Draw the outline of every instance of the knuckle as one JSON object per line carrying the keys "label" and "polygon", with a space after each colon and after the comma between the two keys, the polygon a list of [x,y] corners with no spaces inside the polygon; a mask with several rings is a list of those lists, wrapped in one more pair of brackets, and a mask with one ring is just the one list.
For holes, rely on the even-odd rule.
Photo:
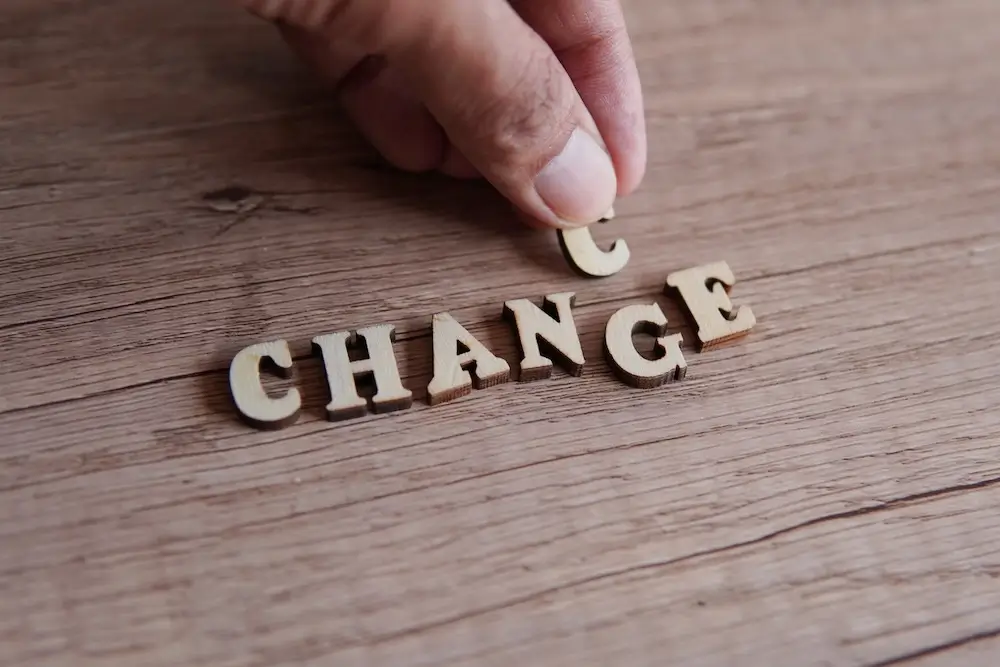
{"label": "knuckle", "polygon": [[285,22],[311,32],[342,35],[350,37],[361,36],[380,23],[385,14],[384,9],[387,3],[370,0],[243,0],[244,6],[254,13],[268,20]]}
{"label": "knuckle", "polygon": [[338,28],[338,23],[345,17],[350,15],[353,6],[357,4],[354,0],[321,0],[317,1],[301,0],[301,4],[308,5],[303,16],[304,25],[307,29],[315,31],[325,31]]}
{"label": "knuckle", "polygon": [[264,19],[273,21],[278,20],[283,20],[283,15],[286,9],[284,0],[242,0],[241,4],[246,9]]}
{"label": "knuckle", "polygon": [[609,57],[619,59],[632,56],[630,37],[624,25],[614,25],[602,31],[587,35],[571,42],[560,52],[565,56],[585,57],[589,54],[596,54],[598,58],[605,58]]}
{"label": "knuckle", "polygon": [[568,78],[548,54],[538,53],[524,58],[517,75],[488,89],[495,92],[477,113],[477,125],[484,134],[479,140],[493,148],[495,161],[518,171],[539,171],[549,159],[571,127],[575,95]]}

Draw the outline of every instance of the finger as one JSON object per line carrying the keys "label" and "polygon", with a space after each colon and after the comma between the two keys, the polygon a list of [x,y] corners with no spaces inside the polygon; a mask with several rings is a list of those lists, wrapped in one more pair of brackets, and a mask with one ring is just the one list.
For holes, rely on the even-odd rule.
{"label": "finger", "polygon": [[444,174],[459,179],[472,179],[481,178],[481,175],[472,163],[453,145],[448,141],[448,146],[445,152],[445,158],[439,170]]}
{"label": "finger", "polygon": [[401,72],[445,131],[452,144],[515,205],[537,219],[553,227],[571,227],[593,223],[613,204],[618,188],[614,167],[570,78],[548,45],[519,17],[506,0],[438,0],[434,2],[402,2],[391,0],[245,0],[255,11],[268,18],[285,20],[333,39],[346,40],[371,53],[383,54],[391,66]]}
{"label": "finger", "polygon": [[[393,166],[412,171],[424,171],[436,168],[446,175],[462,179],[479,178],[480,174],[462,154],[451,145],[437,122],[398,76],[386,70],[380,78],[370,76],[379,60],[365,62],[367,57],[363,50],[289,24],[279,23],[279,30],[294,52],[304,61],[339,89],[345,110],[365,137]],[[364,84],[375,84],[373,90]]]}
{"label": "finger", "polygon": [[511,0],[511,4],[528,24],[550,45],[570,76],[594,119],[607,145],[615,164],[620,195],[628,194],[638,187],[645,173],[647,156],[647,139],[640,79],[619,0]]}
{"label": "finger", "polygon": [[442,129],[423,104],[407,88],[397,75],[386,67],[383,59],[366,56],[363,51],[294,26],[280,25],[281,33],[294,51],[308,64],[337,87],[340,104],[366,140],[392,165],[405,171],[422,172],[438,168],[444,161],[447,143]]}

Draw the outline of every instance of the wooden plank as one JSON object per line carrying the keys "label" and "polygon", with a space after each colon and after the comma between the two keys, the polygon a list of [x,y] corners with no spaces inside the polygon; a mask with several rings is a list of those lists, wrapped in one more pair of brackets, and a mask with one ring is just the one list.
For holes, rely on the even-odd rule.
{"label": "wooden plank", "polygon": [[[582,280],[563,261],[555,235],[519,229],[505,206],[480,185],[396,174],[381,167],[269,30],[222,3],[202,3],[178,14],[172,2],[7,0],[0,26],[0,451],[0,648],[16,665],[511,665],[993,665],[998,657],[1000,382],[996,366],[1000,311],[991,306],[1000,283],[1000,193],[995,146],[1000,135],[1000,7],[990,0],[903,2],[627,2],[645,87],[651,142],[647,183],[596,236],[627,239],[633,256],[626,270],[606,280]],[[574,318],[587,365],[578,379],[557,367],[549,380],[492,387],[439,406],[428,407],[432,314],[446,311],[517,371],[517,335],[501,317],[504,302],[574,291]],[[415,400],[410,410],[330,424],[321,365],[308,349],[314,336],[381,323],[396,325],[399,374]],[[657,303],[685,339],[686,379],[657,389],[637,391],[619,382],[601,355],[604,326],[619,307]],[[277,338],[289,340],[297,372],[304,407],[298,422],[281,432],[258,432],[241,424],[227,394],[227,366],[238,349]],[[733,303],[751,305],[758,322],[749,337],[700,355],[678,304],[663,293],[668,273],[724,259],[736,274]]]}

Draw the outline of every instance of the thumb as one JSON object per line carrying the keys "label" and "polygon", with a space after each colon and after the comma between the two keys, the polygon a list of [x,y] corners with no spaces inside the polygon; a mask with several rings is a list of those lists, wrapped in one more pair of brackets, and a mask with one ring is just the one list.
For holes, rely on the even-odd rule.
{"label": "thumb", "polygon": [[499,191],[526,214],[549,226],[564,228],[592,224],[612,207],[618,188],[614,167],[594,122],[570,78],[550,47],[522,20],[506,0],[253,0],[242,0],[253,11],[267,18],[293,24],[336,43],[353,45],[367,53],[382,55],[414,90],[445,131],[450,141]]}

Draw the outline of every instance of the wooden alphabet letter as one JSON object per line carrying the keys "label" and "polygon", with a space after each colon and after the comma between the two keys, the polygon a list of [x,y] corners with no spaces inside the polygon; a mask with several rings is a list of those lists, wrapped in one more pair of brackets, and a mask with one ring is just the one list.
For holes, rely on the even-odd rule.
{"label": "wooden alphabet letter", "polygon": [[290,388],[282,398],[272,398],[268,396],[261,382],[261,364],[268,359],[281,377],[291,377],[293,364],[287,341],[281,340],[272,342],[258,344],[245,348],[236,355],[231,363],[229,377],[231,393],[237,408],[245,421],[256,428],[270,430],[284,428],[294,423],[300,414],[301,406],[301,395],[297,388]]}
{"label": "wooden alphabet letter", "polygon": [[[607,325],[604,346],[605,356],[618,377],[628,385],[638,388],[653,388],[675,380],[682,380],[686,374],[687,365],[680,348],[682,338],[681,334],[666,335],[667,319],[658,304],[648,305],[634,305],[625,307],[612,316]],[[636,350],[632,337],[641,331],[656,337],[656,352],[661,355],[655,360],[646,359]]]}
{"label": "wooden alphabet letter", "polygon": [[[433,354],[434,376],[428,387],[428,400],[430,405],[437,405],[469,394],[473,386],[479,390],[507,382],[510,375],[509,364],[495,356],[448,313],[433,315]],[[465,367],[472,366],[473,381]],[[466,351],[460,352],[459,345]]]}
{"label": "wooden alphabet letter", "polygon": [[[630,258],[630,250],[625,241],[621,239],[615,241],[608,252],[604,252],[594,241],[589,228],[585,227],[569,230],[561,230],[557,233],[561,249],[566,259],[577,272],[588,277],[607,277],[615,274],[625,267]],[[604,223],[614,218],[613,208],[599,222]]]}
{"label": "wooden alphabet letter", "polygon": [[553,362],[541,354],[540,345],[544,345],[547,355],[554,357],[573,376],[581,376],[585,361],[572,314],[572,307],[575,303],[575,293],[561,293],[545,297],[542,309],[526,299],[505,302],[503,317],[513,322],[517,330],[522,358],[520,369],[520,382],[526,382],[550,378],[552,371]]}
{"label": "wooden alphabet letter", "polygon": [[[364,416],[367,412],[367,401],[358,394],[356,380],[360,376],[373,376],[377,391],[371,401],[376,414],[408,409],[412,404],[412,393],[402,386],[393,349],[395,330],[393,325],[381,325],[359,329],[356,333],[340,332],[314,338],[312,342],[314,351],[322,356],[331,399],[326,408],[329,421],[337,421]],[[368,358],[351,362],[347,346],[357,344],[359,339],[363,340],[367,348]]]}
{"label": "wooden alphabet letter", "polygon": [[688,314],[697,330],[699,351],[704,351],[748,334],[757,322],[750,307],[745,306],[735,309],[728,296],[728,292],[735,283],[735,278],[727,262],[718,262],[673,273],[668,276],[665,291],[678,293]]}

